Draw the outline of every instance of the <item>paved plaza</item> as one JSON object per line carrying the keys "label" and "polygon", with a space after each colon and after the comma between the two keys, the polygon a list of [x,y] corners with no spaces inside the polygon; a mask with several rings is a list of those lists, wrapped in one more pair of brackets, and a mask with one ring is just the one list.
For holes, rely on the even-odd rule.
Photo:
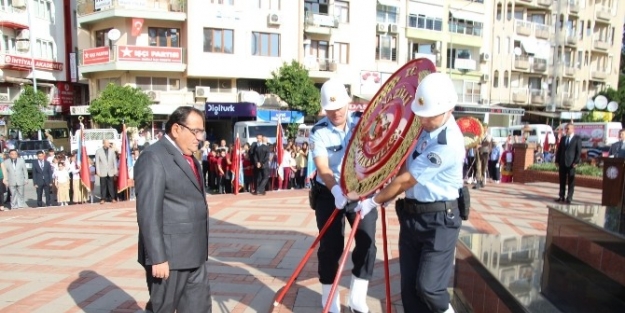
{"label": "paved plaza", "polygon": [[[137,228],[134,202],[120,202],[113,204],[94,204],[0,212],[0,312],[67,313],[142,312],[148,297],[143,270],[136,261],[137,249]],[[316,254],[310,259],[296,283],[289,291],[282,305],[273,308],[273,296],[283,286],[317,235],[314,213],[308,206],[306,190],[268,192],[266,197],[246,194],[209,196],[211,226],[209,251],[214,313],[273,312],[320,313],[320,285],[316,277]],[[525,184],[489,184],[486,189],[471,192],[473,207],[470,221],[464,222],[461,232],[520,235],[545,235],[547,208],[557,195],[557,185],[546,183]],[[403,312],[399,294],[398,241],[398,223],[392,205],[387,211],[388,247],[390,266],[392,303],[396,312]],[[382,229],[380,220],[377,234],[378,260],[374,277],[371,282],[368,303],[372,313],[384,312],[384,287]],[[601,190],[576,188],[576,203],[599,204],[601,196]],[[342,275],[340,293],[344,306],[351,274],[349,261]]]}

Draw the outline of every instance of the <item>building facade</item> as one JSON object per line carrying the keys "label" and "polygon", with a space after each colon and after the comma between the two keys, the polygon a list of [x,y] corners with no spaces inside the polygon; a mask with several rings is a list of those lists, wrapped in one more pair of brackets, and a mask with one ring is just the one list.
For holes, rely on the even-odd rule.
{"label": "building facade", "polygon": [[75,24],[72,18],[76,2],[68,0],[0,0],[0,36],[2,40],[0,50],[0,134],[7,135],[7,123],[10,119],[11,107],[22,91],[24,85],[32,85],[36,80],[36,87],[48,95],[50,100],[49,106],[45,111],[51,119],[67,119],[71,106],[87,103],[87,97],[88,93],[86,87],[78,82],[78,73],[75,55]]}

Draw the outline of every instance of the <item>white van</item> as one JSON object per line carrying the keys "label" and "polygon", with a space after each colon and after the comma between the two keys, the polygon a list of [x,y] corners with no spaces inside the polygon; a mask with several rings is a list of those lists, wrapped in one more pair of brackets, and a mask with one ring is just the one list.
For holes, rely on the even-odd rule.
{"label": "white van", "polygon": [[270,143],[276,143],[277,127],[277,122],[268,122],[248,121],[244,121],[235,123],[234,128],[234,138],[238,135],[241,145],[247,143],[251,145],[252,143],[256,142],[256,136],[260,134],[267,138]]}
{"label": "white van", "polygon": [[509,133],[514,137],[516,136],[521,141],[525,135],[523,129],[528,125],[530,129],[529,137],[527,139],[527,143],[535,143],[543,146],[546,138],[548,137],[548,144],[556,144],[556,139],[552,127],[548,125],[542,124],[530,124],[526,125],[517,125],[508,127]]}
{"label": "white van", "polygon": [[[97,150],[102,147],[102,141],[107,138],[111,144],[112,143],[118,151],[121,149],[121,136],[116,129],[109,128],[107,129],[85,129],[85,140],[84,144],[86,148],[87,154],[90,156],[94,156]],[[79,146],[80,130],[77,130],[74,136],[71,137],[71,151],[78,150]]]}
{"label": "white van", "polygon": [[301,146],[304,142],[309,143],[309,139],[311,128],[312,130],[313,125],[299,124],[298,129],[297,135],[295,139],[295,144],[299,146]]}
{"label": "white van", "polygon": [[501,143],[505,143],[506,142],[509,131],[507,127],[502,127],[492,126],[494,127],[489,126],[488,128],[488,132],[492,139],[496,140]]}
{"label": "white van", "polygon": [[[580,136],[582,140],[582,148],[592,148],[596,143],[596,147],[610,146],[619,140],[619,132],[622,128],[621,122],[582,122],[580,123],[573,123],[575,130],[575,134]],[[564,135],[564,128],[566,124],[561,124],[556,128],[556,132],[560,129],[562,129]]]}

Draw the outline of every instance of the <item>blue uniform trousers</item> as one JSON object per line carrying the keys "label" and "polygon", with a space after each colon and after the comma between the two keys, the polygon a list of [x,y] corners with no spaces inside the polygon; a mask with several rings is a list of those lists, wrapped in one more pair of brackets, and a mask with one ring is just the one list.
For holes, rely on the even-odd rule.
{"label": "blue uniform trousers", "polygon": [[404,312],[435,313],[445,312],[450,304],[450,298],[447,289],[453,269],[453,262],[455,247],[458,237],[461,224],[461,220],[458,209],[453,209],[450,214],[444,211],[418,214],[407,212],[396,207],[400,226],[399,250],[400,256],[401,293]]}

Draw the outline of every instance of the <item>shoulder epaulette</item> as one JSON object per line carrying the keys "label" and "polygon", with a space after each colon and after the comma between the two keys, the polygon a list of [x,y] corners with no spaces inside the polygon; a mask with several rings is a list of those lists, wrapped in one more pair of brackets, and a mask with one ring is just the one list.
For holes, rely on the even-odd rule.
{"label": "shoulder epaulette", "polygon": [[315,124],[311,130],[311,133],[314,134],[316,130],[323,129],[321,128],[325,128],[329,125],[328,124],[327,122],[320,122],[322,123]]}

